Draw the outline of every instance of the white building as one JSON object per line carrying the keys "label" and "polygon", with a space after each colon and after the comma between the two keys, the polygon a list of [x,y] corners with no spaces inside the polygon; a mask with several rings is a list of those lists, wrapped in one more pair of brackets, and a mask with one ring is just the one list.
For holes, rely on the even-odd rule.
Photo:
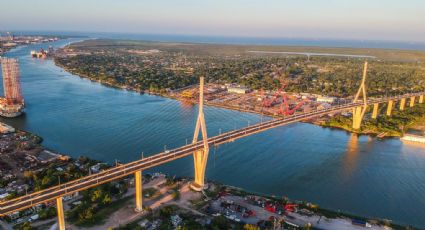
{"label": "white building", "polygon": [[227,87],[227,91],[230,93],[245,94],[249,92],[249,89],[247,87],[241,86],[237,86],[231,85]]}
{"label": "white building", "polygon": [[317,97],[316,101],[319,102],[323,102],[332,104],[333,103],[334,103],[337,98],[335,97],[334,97],[321,96]]}

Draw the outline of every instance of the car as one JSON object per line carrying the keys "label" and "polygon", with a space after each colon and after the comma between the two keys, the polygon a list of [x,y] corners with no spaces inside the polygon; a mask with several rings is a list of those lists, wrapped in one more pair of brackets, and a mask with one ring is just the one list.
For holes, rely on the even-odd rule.
{"label": "car", "polygon": [[36,215],[31,216],[28,221],[31,222],[35,221],[39,219],[39,215],[38,214],[34,214]]}
{"label": "car", "polygon": [[24,222],[24,219],[22,218],[20,218],[16,220],[16,224],[20,224]]}

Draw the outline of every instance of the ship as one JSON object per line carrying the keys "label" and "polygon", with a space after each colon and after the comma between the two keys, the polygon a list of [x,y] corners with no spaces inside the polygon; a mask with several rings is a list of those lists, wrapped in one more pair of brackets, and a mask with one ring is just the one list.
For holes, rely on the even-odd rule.
{"label": "ship", "polygon": [[31,57],[36,58],[46,58],[50,56],[54,53],[54,50],[52,46],[49,46],[49,49],[47,51],[42,48],[38,51],[33,50],[30,52],[31,56]]}
{"label": "ship", "polygon": [[37,51],[39,52],[33,50],[32,52],[31,50],[31,56],[34,58],[46,58],[48,54],[49,53],[44,50],[45,49],[40,49],[40,51]]}

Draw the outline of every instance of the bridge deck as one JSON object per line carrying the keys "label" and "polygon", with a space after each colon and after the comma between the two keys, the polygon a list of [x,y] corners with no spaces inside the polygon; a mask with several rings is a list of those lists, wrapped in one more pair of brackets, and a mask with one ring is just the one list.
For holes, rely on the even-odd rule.
{"label": "bridge deck", "polygon": [[[196,143],[187,145],[138,160],[117,166],[106,170],[99,173],[87,176],[56,186],[51,187],[43,190],[0,203],[0,216],[13,212],[29,208],[37,204],[43,203],[61,197],[102,184],[133,174],[138,171],[148,169],[158,165],[166,163],[192,154],[197,149],[204,148],[201,140]],[[209,145],[218,145],[261,132],[280,126],[286,125],[292,123],[301,121],[328,114],[351,109],[355,107],[362,106],[362,102],[350,103],[333,106],[331,108],[304,113],[297,114],[260,123],[237,130],[228,132],[209,138],[208,139]],[[368,104],[379,103],[383,103],[392,100],[399,100],[403,98],[409,98],[413,96],[425,95],[425,91],[420,93],[407,94],[399,96],[372,99],[368,100]]]}

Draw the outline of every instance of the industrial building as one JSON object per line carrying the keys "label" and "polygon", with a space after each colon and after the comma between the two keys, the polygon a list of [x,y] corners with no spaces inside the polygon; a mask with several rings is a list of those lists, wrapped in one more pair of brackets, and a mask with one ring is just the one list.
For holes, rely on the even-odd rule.
{"label": "industrial building", "polygon": [[227,87],[227,91],[230,93],[245,94],[249,92],[250,90],[246,87],[242,86],[230,85],[228,86]]}

